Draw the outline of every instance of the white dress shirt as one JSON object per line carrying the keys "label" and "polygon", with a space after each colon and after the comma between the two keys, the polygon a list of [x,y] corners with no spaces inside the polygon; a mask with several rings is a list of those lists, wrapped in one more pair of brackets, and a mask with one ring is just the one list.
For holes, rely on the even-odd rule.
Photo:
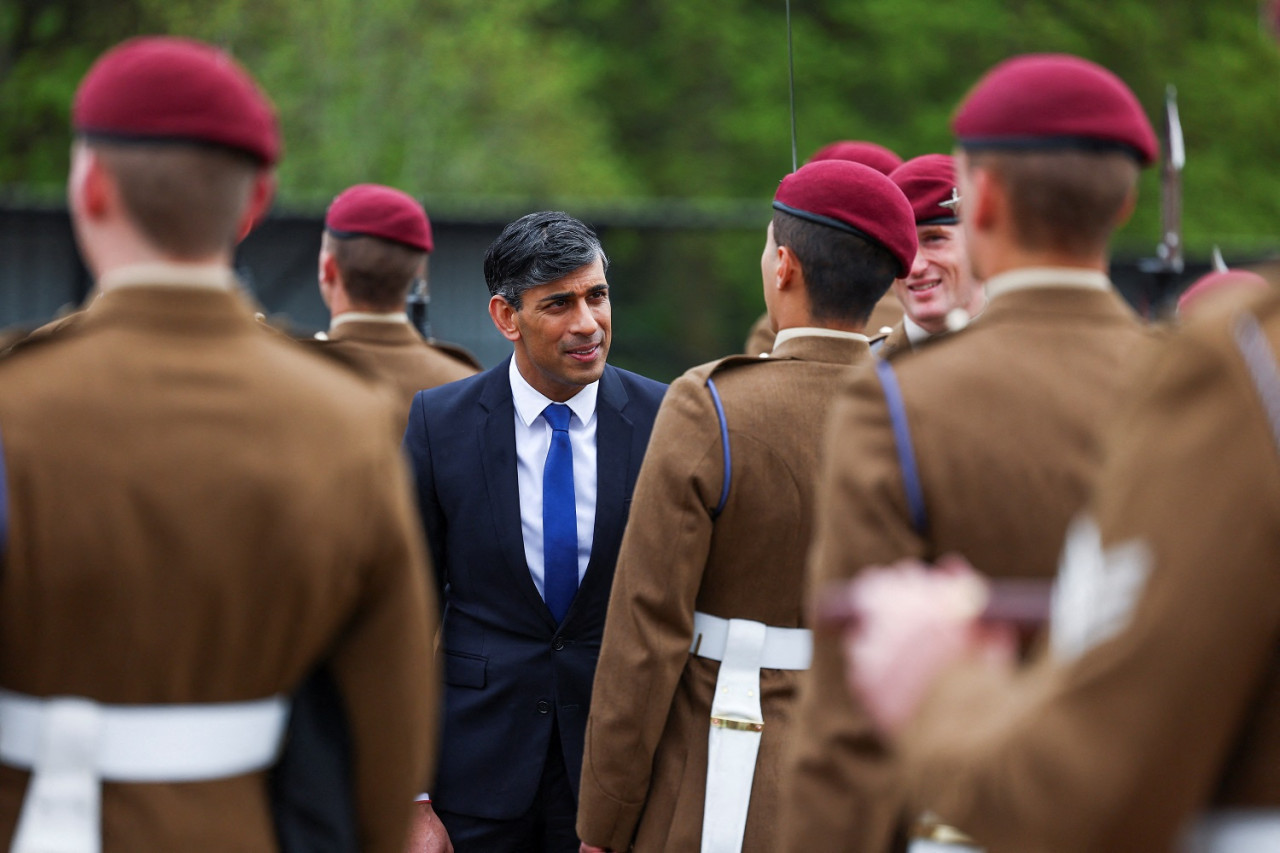
{"label": "white dress shirt", "polygon": [[[545,572],[543,552],[543,471],[550,446],[552,431],[550,424],[541,416],[544,409],[553,402],[532,387],[520,373],[513,356],[508,365],[514,403],[515,438],[522,533],[527,565],[538,592],[545,598]],[[581,584],[590,559],[595,521],[597,492],[596,408],[598,393],[598,381],[588,385],[565,403],[571,410],[569,433],[572,450],[577,522],[578,556],[578,579]]]}
{"label": "white dress shirt", "polygon": [[930,337],[931,333],[913,321],[910,316],[904,314],[903,319],[904,329],[910,344],[913,348],[922,343]]}

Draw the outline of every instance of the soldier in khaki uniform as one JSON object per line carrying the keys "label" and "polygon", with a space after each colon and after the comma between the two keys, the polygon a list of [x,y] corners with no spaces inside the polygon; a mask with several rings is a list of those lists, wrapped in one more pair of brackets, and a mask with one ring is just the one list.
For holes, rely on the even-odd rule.
{"label": "soldier in khaki uniform", "polygon": [[773,851],[778,843],[776,802],[785,784],[779,762],[791,733],[789,717],[799,670],[807,666],[811,643],[802,611],[804,556],[813,508],[812,488],[832,388],[854,364],[871,360],[863,327],[874,304],[915,255],[915,228],[909,204],[894,184],[874,170],[849,161],[812,162],[781,182],[762,260],[765,301],[780,333],[769,358],[737,356],[692,369],[672,385],[663,403],[640,476],[616,574],[592,697],[580,791],[578,831],[586,849],[665,851],[730,850]]}
{"label": "soldier in khaki uniform", "polygon": [[326,664],[343,699],[352,748],[351,784],[359,850],[396,853],[403,843],[412,801],[429,771],[436,712],[429,569],[399,451],[387,437],[394,409],[386,395],[359,377],[260,327],[229,269],[232,249],[271,198],[279,138],[272,108],[245,72],[220,50],[179,38],[143,38],[125,43],[100,58],[77,90],[69,197],[78,242],[102,294],[72,321],[0,360],[0,441],[3,447],[3,571],[0,575],[0,833],[18,851],[278,850],[264,772],[276,760],[290,695],[317,665]]}
{"label": "soldier in khaki uniform", "polygon": [[[889,149],[872,142],[853,140],[841,140],[823,146],[810,157],[806,164],[831,160],[854,162],[872,168],[886,176],[903,164],[902,158]],[[886,293],[878,302],[864,325],[868,334],[874,337],[883,329],[893,326],[902,316],[902,307],[892,293]],[[772,351],[775,341],[776,332],[772,321],[767,311],[753,323],[744,346],[744,353],[751,356],[758,356]]]}
{"label": "soldier in khaki uniform", "polygon": [[363,183],[346,190],[335,199],[327,213],[319,266],[320,293],[332,316],[330,328],[320,346],[340,352],[394,385],[403,401],[401,424],[406,421],[414,393],[478,373],[478,366],[458,355],[456,349],[443,349],[426,342],[411,324],[405,307],[413,281],[425,276],[428,257],[433,248],[432,228],[421,205],[410,196],[393,188]]}
{"label": "soldier in khaki uniform", "polygon": [[956,210],[956,181],[952,156],[940,154],[930,154],[914,158],[893,171],[890,176],[911,202],[916,222],[919,249],[908,276],[896,279],[890,292],[905,312],[880,344],[872,346],[878,357],[890,358],[963,327],[980,313],[985,304],[985,291],[973,275]]}
{"label": "soldier in khaki uniform", "polygon": [[[1052,576],[1069,519],[1083,504],[1101,463],[1100,442],[1105,420],[1128,386],[1123,379],[1149,337],[1107,281],[1108,241],[1134,203],[1139,166],[1154,159],[1156,143],[1147,118],[1129,89],[1109,72],[1075,57],[1047,56],[1016,59],[976,87],[957,114],[959,195],[970,260],[986,285],[989,305],[965,331],[861,373],[843,391],[833,409],[809,566],[811,587],[853,576],[861,567],[912,556],[930,559],[956,551],[993,576]],[[899,816],[895,765],[864,711],[842,688],[840,649],[833,638],[817,638],[812,669],[802,683],[790,784],[784,793],[783,836],[787,850],[838,849],[879,852],[889,845]],[[1070,111],[1076,102],[1093,105],[1087,116]]]}
{"label": "soldier in khaki uniform", "polygon": [[925,572],[916,567],[873,573],[858,582],[862,622],[853,647],[858,681],[881,727],[900,736],[912,802],[966,828],[990,853],[1109,853],[1180,850],[1196,853],[1253,853],[1280,849],[1280,673],[1275,664],[1280,633],[1280,467],[1280,297],[1268,293],[1230,314],[1214,316],[1169,341],[1151,362],[1108,440],[1106,459],[1089,512],[1074,524],[1065,548],[1052,617],[1050,655],[1019,675],[1001,652],[1001,636],[973,620],[977,608],[954,605],[971,594],[978,577],[963,571]]}

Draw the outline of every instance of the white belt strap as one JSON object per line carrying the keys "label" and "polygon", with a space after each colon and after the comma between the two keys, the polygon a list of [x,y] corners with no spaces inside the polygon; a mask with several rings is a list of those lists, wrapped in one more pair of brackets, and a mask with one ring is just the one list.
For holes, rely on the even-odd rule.
{"label": "white belt strap", "polygon": [[14,853],[97,853],[100,849],[100,781],[139,782],[188,782],[230,777],[265,769],[275,761],[288,717],[288,701],[281,696],[252,702],[190,705],[104,705],[77,697],[42,699],[0,690],[0,762],[33,772],[10,850]]}
{"label": "white belt strap", "polygon": [[[813,643],[811,630],[805,629],[763,626],[765,633],[759,669],[807,670],[811,665]],[[696,655],[718,661],[724,661],[731,623],[746,620],[731,620],[696,611],[694,617],[694,636],[690,651]]]}
{"label": "white belt strap", "polygon": [[1181,849],[1182,853],[1257,853],[1261,851],[1280,850],[1280,810],[1274,809],[1213,811],[1201,817],[1193,826],[1184,839]]}
{"label": "white belt strap", "polygon": [[711,710],[707,775],[701,848],[702,853],[739,853],[742,846],[763,721],[759,693],[759,671],[767,627],[758,621],[730,620]]}
{"label": "white belt strap", "polygon": [[722,618],[696,611],[691,653],[721,662],[711,709],[708,762],[701,849],[704,853],[739,853],[742,847],[759,746],[764,724],[760,699],[760,668],[798,670],[808,668],[812,655],[812,635],[808,630],[775,628],[754,621]]}

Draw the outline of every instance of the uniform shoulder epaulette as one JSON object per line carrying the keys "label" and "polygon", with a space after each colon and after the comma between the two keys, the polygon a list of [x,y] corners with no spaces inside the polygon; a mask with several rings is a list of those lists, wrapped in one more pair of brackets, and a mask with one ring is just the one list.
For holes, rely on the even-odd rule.
{"label": "uniform shoulder epaulette", "polygon": [[36,328],[16,327],[0,332],[0,358],[5,358],[62,340],[77,330],[83,315],[83,310],[75,310]]}
{"label": "uniform shoulder epaulette", "polygon": [[465,365],[480,371],[485,368],[476,357],[468,350],[461,346],[431,338],[426,340],[430,346],[440,352]]}
{"label": "uniform shoulder epaulette", "polygon": [[706,369],[708,377],[749,365],[754,365],[792,359],[780,359],[773,356],[769,353],[764,353],[757,356],[738,354],[727,356],[715,362],[710,363]]}
{"label": "uniform shoulder epaulette", "polygon": [[30,335],[32,330],[26,327],[18,326],[0,330],[0,357],[7,355],[14,347],[18,345]]}
{"label": "uniform shoulder epaulette", "polygon": [[368,364],[345,347],[340,346],[341,341],[333,341],[326,338],[296,338],[285,336],[277,330],[273,330],[304,349],[334,364],[349,370],[365,380],[380,383],[382,379]]}

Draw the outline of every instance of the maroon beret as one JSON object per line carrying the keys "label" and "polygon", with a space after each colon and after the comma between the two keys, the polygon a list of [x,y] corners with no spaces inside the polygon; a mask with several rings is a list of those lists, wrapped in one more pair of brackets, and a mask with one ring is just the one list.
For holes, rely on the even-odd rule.
{"label": "maroon beret", "polygon": [[1152,163],[1157,155],[1156,137],[1148,119],[1134,94],[1118,77],[1095,63],[1073,56],[1057,54],[1032,54],[1009,59],[989,71],[968,94],[953,118],[952,128],[960,146],[967,149],[1118,150],[1131,154],[1142,166]]}
{"label": "maroon beret", "polygon": [[1228,270],[1211,272],[1200,278],[1184,291],[1179,298],[1177,304],[1178,313],[1183,314],[1193,310],[1208,297],[1213,297],[1233,291],[1241,291],[1246,292],[1264,290],[1270,287],[1268,281],[1260,275],[1246,270]]}
{"label": "maroon beret", "polygon": [[433,244],[431,226],[421,204],[404,192],[385,186],[373,184],[359,184],[346,190],[335,198],[328,210],[325,222],[326,229],[336,237],[372,236],[400,243],[424,252],[432,252]]}
{"label": "maroon beret", "polygon": [[807,164],[783,179],[773,201],[775,209],[809,221],[858,235],[885,248],[899,263],[899,277],[904,277],[911,268],[917,249],[916,228],[911,206],[902,192],[889,178],[871,167],[845,160],[827,160]]}
{"label": "maroon beret", "polygon": [[264,165],[273,165],[279,158],[281,143],[277,118],[269,100],[245,70],[225,52],[195,40],[171,37],[138,37],[122,43],[100,57],[82,80],[73,102],[72,121],[75,132],[89,136],[128,141],[169,140],[217,145],[249,153]]}
{"label": "maroon beret", "polygon": [[821,148],[811,156],[807,162],[811,163],[826,160],[845,160],[868,166],[887,175],[903,163],[902,159],[889,149],[874,143],[862,141],[845,140],[832,143]]}
{"label": "maroon beret", "polygon": [[902,191],[911,205],[917,225],[934,224],[954,225],[959,221],[954,209],[942,204],[954,200],[956,181],[953,157],[942,154],[927,154],[910,160],[892,172],[889,177]]}

